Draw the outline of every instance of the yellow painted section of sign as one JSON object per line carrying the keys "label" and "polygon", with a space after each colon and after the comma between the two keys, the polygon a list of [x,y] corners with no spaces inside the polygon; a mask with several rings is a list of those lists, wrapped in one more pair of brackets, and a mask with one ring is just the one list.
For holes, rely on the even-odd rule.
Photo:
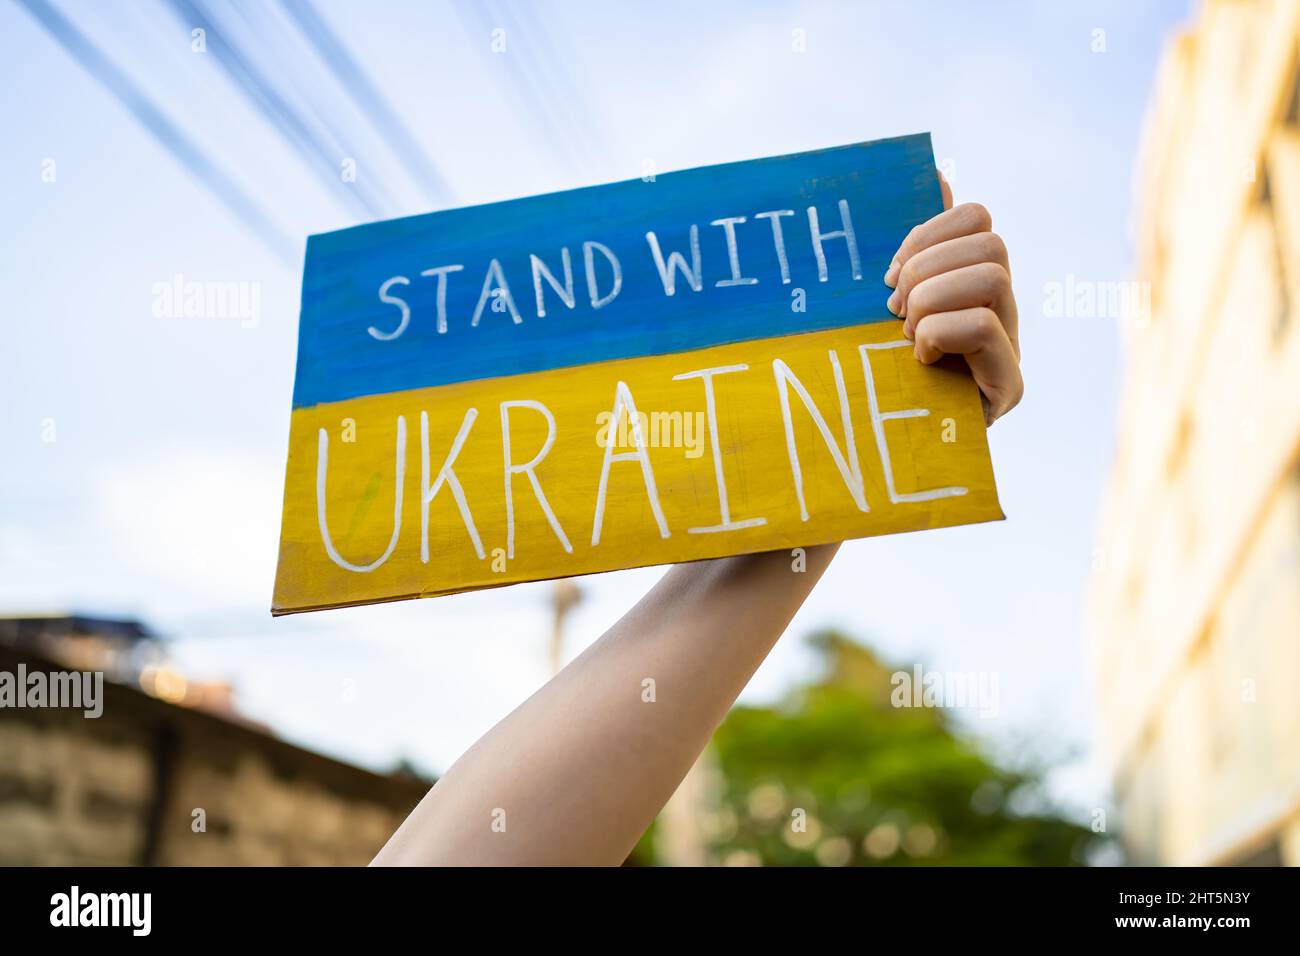
{"label": "yellow painted section of sign", "polygon": [[[917,362],[896,321],[357,398],[296,409],[292,417],[275,613],[434,595],[539,579],[796,547],[860,537],[1001,519],[978,391],[960,358],[929,367]],[[824,430],[807,408],[801,389],[819,412]],[[459,434],[462,438],[449,468],[444,469]],[[627,399],[639,414],[632,428]]]}

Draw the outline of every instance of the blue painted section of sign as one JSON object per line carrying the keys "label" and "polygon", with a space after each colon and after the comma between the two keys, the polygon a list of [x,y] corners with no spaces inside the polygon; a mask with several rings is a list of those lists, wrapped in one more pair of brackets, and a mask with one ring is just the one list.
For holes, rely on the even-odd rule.
{"label": "blue painted section of sign", "polygon": [[[693,169],[655,177],[381,222],[310,237],[305,265],[294,408],[384,393],[889,320],[882,276],[908,229],[941,211],[942,201],[928,133],[785,156]],[[584,247],[598,242],[617,259],[622,279],[618,294],[605,304],[594,308]],[[653,231],[666,264],[674,251],[692,268],[691,226],[698,229],[699,292],[678,267],[672,269],[675,291],[668,295],[647,234]],[[612,292],[614,267],[599,246],[589,250],[595,302]],[[841,200],[847,206],[857,249],[859,278],[854,278],[847,239],[828,235],[842,230]],[[532,255],[538,256],[565,294],[540,275],[545,315],[538,315]],[[816,208],[827,277],[821,282],[809,208]],[[746,218],[732,225],[739,275],[748,282],[734,283],[727,227],[716,220]],[[439,330],[439,275],[422,272],[448,266],[463,267],[443,274],[445,300]],[[573,307],[565,302],[569,290],[561,249],[568,247]],[[772,222],[779,222],[785,257],[784,272]]]}

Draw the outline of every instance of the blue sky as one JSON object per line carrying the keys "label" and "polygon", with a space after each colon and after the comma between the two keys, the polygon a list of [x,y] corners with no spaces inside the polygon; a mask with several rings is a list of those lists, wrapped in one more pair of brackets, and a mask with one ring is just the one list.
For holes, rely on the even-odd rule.
{"label": "blue sky", "polygon": [[[391,131],[377,132],[332,82],[278,3],[231,5],[220,26],[300,109],[321,119],[387,217],[641,176],[648,160],[658,172],[929,130],[958,199],[984,202],[1009,246],[1021,315],[1026,401],[989,435],[1006,522],[849,543],[745,695],[769,701],[809,674],[813,663],[798,636],[822,625],[841,626],[899,661],[917,659],[936,670],[997,672],[1000,716],[969,725],[1003,752],[1078,750],[1054,781],[1058,796],[1084,810],[1104,800],[1105,778],[1094,736],[1083,605],[1098,504],[1111,455],[1121,358],[1115,320],[1045,318],[1044,288],[1067,277],[1114,282],[1132,277],[1131,184],[1144,111],[1161,48],[1189,12],[1187,3],[722,3],[354,4],[319,1],[321,15],[390,104],[445,187],[433,188],[412,174]],[[267,216],[292,250],[282,259],[166,150],[17,3],[0,4],[0,119],[7,134],[0,160],[5,347],[0,350],[0,613],[59,610],[138,615],[173,639],[172,654],[192,676],[233,679],[245,709],[291,739],[381,769],[403,756],[438,771],[546,679],[549,585],[276,619],[269,618],[292,384],[302,243],[306,235],[365,221],[354,185],[307,163],[222,71],[214,50],[195,54],[182,4],[56,4]],[[157,319],[152,310],[154,285],[173,278],[258,283],[260,321]],[[650,568],[583,579],[585,598],[571,624],[570,655],[595,638],[663,572]],[[493,28],[505,28],[505,52],[491,52]]]}

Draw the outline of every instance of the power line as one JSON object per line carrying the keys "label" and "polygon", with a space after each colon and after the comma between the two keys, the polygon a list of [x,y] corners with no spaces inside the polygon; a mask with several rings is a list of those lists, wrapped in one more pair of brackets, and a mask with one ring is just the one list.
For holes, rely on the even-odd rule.
{"label": "power line", "polygon": [[46,31],[141,123],[153,138],[201,182],[279,258],[287,265],[295,267],[299,257],[298,248],[262,209],[260,205],[247,195],[226,172],[209,159],[205,152],[162,112],[148,96],[87,37],[45,0],[17,0]]}
{"label": "power line", "polygon": [[448,184],[379,89],[372,83],[364,70],[349,53],[309,0],[281,0],[281,5],[320,54],[373,127],[396,151],[405,167],[426,191],[431,202],[444,202],[452,195]]}
{"label": "power line", "polygon": [[[341,179],[335,171],[341,156],[327,143],[309,121],[277,91],[267,78],[226,34],[218,30],[219,42],[209,45],[218,63],[252,105],[295,149],[331,195],[343,197],[359,213],[368,218],[383,218],[386,204],[364,180],[358,180],[340,191]],[[218,22],[197,0],[171,0],[171,6],[183,23],[192,28],[202,23],[210,29]]]}
{"label": "power line", "polygon": [[498,28],[504,29],[505,55],[492,54],[492,60],[503,65],[510,76],[509,90],[521,101],[525,111],[534,122],[534,129],[565,164],[578,169],[583,176],[590,178],[592,174],[586,139],[581,126],[566,110],[566,96],[553,96],[546,70],[536,61],[526,39],[530,34],[515,27],[510,8],[499,8],[489,0],[471,3],[452,3],[464,29],[476,45]]}

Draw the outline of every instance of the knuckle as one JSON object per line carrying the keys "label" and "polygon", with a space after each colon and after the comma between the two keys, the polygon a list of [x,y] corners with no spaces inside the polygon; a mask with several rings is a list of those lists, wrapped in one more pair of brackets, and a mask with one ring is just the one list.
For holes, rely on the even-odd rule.
{"label": "knuckle", "polygon": [[921,267],[918,263],[920,256],[913,255],[903,265],[900,271],[898,287],[910,289],[916,286],[922,280]]}
{"label": "knuckle", "polygon": [[972,202],[961,205],[963,216],[974,229],[981,232],[990,231],[992,227],[992,218],[988,209],[980,203]]}
{"label": "knuckle", "polygon": [[917,353],[921,357],[934,354],[941,351],[938,346],[935,334],[935,323],[923,321],[917,324],[914,329],[914,341]]}
{"label": "knuckle", "polygon": [[929,344],[933,342],[933,334],[935,330],[935,323],[927,320],[928,316],[920,313],[915,313],[915,318],[911,318],[914,314],[909,309],[909,319],[913,324],[914,339],[918,344],[923,343]]}
{"label": "knuckle", "polygon": [[990,261],[979,264],[980,276],[986,287],[987,291],[991,298],[997,298],[1010,292],[1011,288],[1010,276],[1006,268],[999,263]]}
{"label": "knuckle", "polygon": [[908,317],[914,322],[918,322],[932,311],[933,285],[930,280],[922,280],[910,289],[906,303]]}
{"label": "knuckle", "polygon": [[979,234],[979,241],[982,258],[1005,266],[1009,259],[1008,252],[1004,241],[1000,235],[991,231]]}
{"label": "knuckle", "polygon": [[984,346],[995,340],[1000,330],[1000,321],[997,315],[990,308],[980,307],[973,311],[971,322],[973,336]]}

